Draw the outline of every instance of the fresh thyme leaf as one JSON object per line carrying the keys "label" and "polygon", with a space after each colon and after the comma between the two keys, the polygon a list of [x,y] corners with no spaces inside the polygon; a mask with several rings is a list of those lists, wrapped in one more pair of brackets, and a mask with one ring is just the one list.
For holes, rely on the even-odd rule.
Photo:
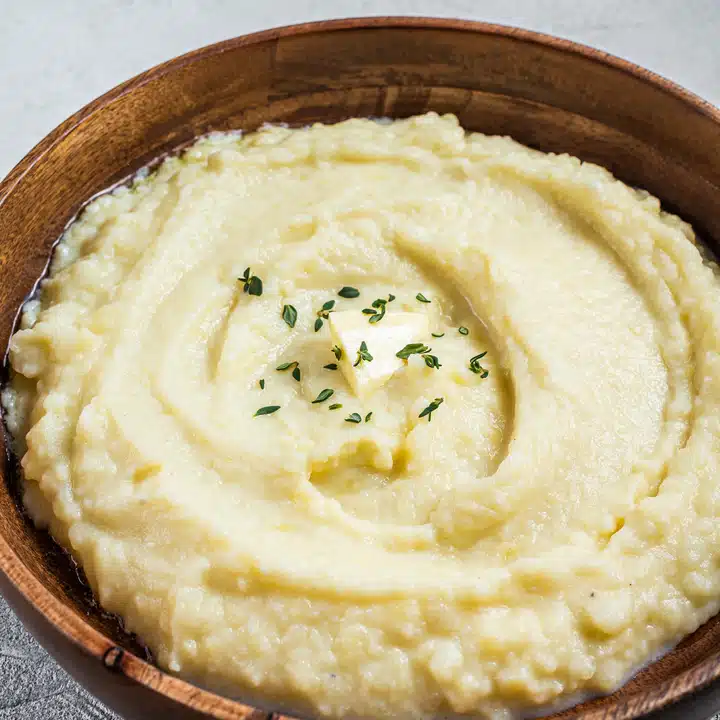
{"label": "fresh thyme leaf", "polygon": [[410,355],[417,354],[421,355],[426,365],[431,368],[437,369],[441,368],[441,364],[436,356],[429,354],[431,352],[431,348],[422,343],[410,343],[403,348],[403,349],[396,353],[396,357],[403,359],[408,359]]}
{"label": "fresh thyme leaf", "polygon": [[334,393],[333,389],[326,388],[320,392],[316,399],[312,401],[312,404],[316,404],[321,403],[325,401],[331,397]]}
{"label": "fresh thyme leaf", "polygon": [[439,338],[443,337],[445,333],[431,333],[433,338]]}
{"label": "fresh thyme leaf", "polygon": [[423,303],[431,303],[432,301],[426,298],[422,293],[417,293],[416,298],[417,300]]}
{"label": "fresh thyme leaf", "polygon": [[370,315],[369,322],[374,324],[380,321],[384,316],[386,312],[386,306],[388,302],[392,302],[396,297],[390,293],[387,300],[383,298],[378,298],[372,302],[372,307],[363,309],[362,312],[367,315]]}
{"label": "fresh thyme leaf", "polygon": [[482,366],[479,361],[485,356],[487,355],[487,350],[471,358],[469,362],[469,369],[474,373],[480,375],[482,379],[488,377],[489,371]]}
{"label": "fresh thyme leaf", "polygon": [[360,293],[356,288],[349,286],[344,286],[338,293],[339,296],[345,298],[350,299],[359,297]]}
{"label": "fresh thyme leaf", "polygon": [[345,420],[347,422],[358,424],[362,422],[362,417],[357,413],[353,413],[348,416]]}
{"label": "fresh thyme leaf", "polygon": [[339,368],[338,367],[337,363],[330,363],[322,367],[325,369],[330,370],[336,370]]}
{"label": "fresh thyme leaf", "polygon": [[470,333],[469,332],[468,328],[462,326],[458,328],[458,332],[462,335],[466,336]]}
{"label": "fresh thyme leaf", "polygon": [[372,410],[371,412],[367,413],[364,420],[365,423],[369,422],[373,414]]}
{"label": "fresh thyme leaf", "polygon": [[329,410],[334,410],[342,408],[342,404],[340,403],[334,403],[329,406]]}
{"label": "fresh thyme leaf", "polygon": [[298,317],[297,311],[295,307],[288,304],[284,304],[282,310],[282,318],[285,322],[290,328],[294,328]]}
{"label": "fresh thyme leaf", "polygon": [[250,278],[248,285],[248,291],[249,295],[256,296],[261,296],[263,292],[263,284],[261,279],[257,275]]}
{"label": "fresh thyme leaf", "polygon": [[301,378],[301,372],[297,360],[292,362],[286,362],[276,367],[276,371],[284,371],[292,369],[292,376],[295,380],[299,382]]}
{"label": "fresh thyme leaf", "polygon": [[422,356],[426,364],[429,368],[438,369],[442,366],[437,357],[433,355],[427,354],[423,354]]}
{"label": "fresh thyme leaf", "polygon": [[339,346],[335,345],[334,347],[333,345],[332,351],[338,361],[342,358],[342,350]]}
{"label": "fresh thyme leaf", "polygon": [[329,319],[329,313],[332,312],[335,304],[335,300],[329,300],[324,303],[321,308],[317,313],[317,318],[314,327],[316,333],[323,327],[323,320]]}
{"label": "fresh thyme leaf", "polygon": [[415,354],[421,354],[430,352],[431,348],[422,343],[411,343],[406,345],[403,349],[396,353],[396,357],[403,359],[408,359],[410,355]]}
{"label": "fresh thyme leaf", "polygon": [[419,418],[424,418],[422,417],[428,416],[428,421],[431,422],[432,413],[444,402],[444,398],[436,398],[420,413]]}
{"label": "fresh thyme leaf", "polygon": [[274,405],[262,407],[255,412],[254,417],[272,414],[273,413],[280,409],[280,406]]}
{"label": "fresh thyme leaf", "polygon": [[354,367],[358,366],[363,360],[369,362],[373,360],[373,356],[369,352],[365,341],[362,341],[359,349],[357,353],[357,359],[353,366]]}
{"label": "fresh thyme leaf", "polygon": [[256,296],[261,296],[263,291],[263,284],[260,278],[252,275],[250,267],[247,267],[239,280],[243,283],[243,292]]}
{"label": "fresh thyme leaf", "polygon": [[265,381],[264,379],[260,379],[259,382],[260,389],[263,390],[265,387]]}

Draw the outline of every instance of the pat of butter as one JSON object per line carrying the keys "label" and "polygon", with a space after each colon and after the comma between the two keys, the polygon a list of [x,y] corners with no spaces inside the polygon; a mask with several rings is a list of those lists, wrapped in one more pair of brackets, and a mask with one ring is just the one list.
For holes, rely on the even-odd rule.
{"label": "pat of butter", "polygon": [[[331,313],[329,320],[332,342],[343,351],[338,364],[356,396],[367,395],[380,387],[388,381],[396,371],[404,367],[405,362],[396,357],[396,353],[410,343],[427,341],[429,334],[429,319],[424,313],[394,312],[390,311],[377,323],[370,323],[367,315],[359,311],[343,311]],[[357,366],[358,352],[363,341],[366,345],[368,353],[373,357],[372,361],[362,360]]]}

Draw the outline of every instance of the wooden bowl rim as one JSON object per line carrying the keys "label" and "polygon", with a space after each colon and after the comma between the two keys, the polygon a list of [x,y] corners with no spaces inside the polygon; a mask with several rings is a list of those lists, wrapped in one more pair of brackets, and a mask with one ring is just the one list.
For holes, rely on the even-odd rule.
{"label": "wooden bowl rim", "polygon": [[[206,58],[245,46],[296,36],[369,28],[436,29],[492,35],[548,47],[604,65],[630,75],[676,98],[689,108],[720,124],[720,109],[679,85],[645,68],[601,50],[559,37],[511,26],[462,19],[404,16],[380,16],[328,20],[289,25],[247,34],[202,47],[159,64],[118,85],[89,103],[54,129],[19,162],[0,183],[0,209],[20,181],[56,144],[99,110],[150,81],[202,58]],[[52,595],[23,563],[4,537],[0,534],[0,568],[26,600],[72,643],[104,663],[109,669],[121,671],[124,675],[180,704],[222,720],[257,717],[258,709],[200,688],[167,673],[129,652],[123,650]],[[619,699],[613,711],[615,720],[630,720],[672,703],[720,678],[720,650],[693,667],[654,687]],[[584,720],[602,720],[608,716],[605,708],[584,711]]]}

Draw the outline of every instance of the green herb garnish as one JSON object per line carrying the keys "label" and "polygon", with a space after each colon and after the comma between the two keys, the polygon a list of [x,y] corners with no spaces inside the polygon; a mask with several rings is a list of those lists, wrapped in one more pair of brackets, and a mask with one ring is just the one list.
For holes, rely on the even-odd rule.
{"label": "green herb garnish", "polygon": [[410,343],[403,348],[403,349],[396,353],[396,357],[407,360],[412,354],[420,354],[428,367],[435,369],[438,369],[442,366],[436,356],[430,354],[431,348],[422,343]]}
{"label": "green herb garnish", "polygon": [[335,300],[329,300],[323,304],[322,308],[317,313],[317,318],[315,322],[314,329],[316,333],[322,328],[323,324],[323,320],[329,318],[329,313],[332,312],[335,304]]}
{"label": "green herb garnish", "polygon": [[359,297],[360,293],[356,288],[349,286],[344,286],[338,293],[339,296],[348,299],[356,298]]}
{"label": "green herb garnish", "polygon": [[265,387],[265,381],[264,379],[260,379],[259,382],[260,389],[263,390]]}
{"label": "green herb garnish", "polygon": [[424,360],[426,365],[430,368],[434,369],[438,369],[442,366],[438,360],[437,356],[428,354],[423,354],[422,356]]}
{"label": "green herb garnish", "polygon": [[426,298],[422,293],[417,293],[416,298],[417,300],[423,303],[431,303],[432,301]]}
{"label": "green herb garnish", "polygon": [[466,336],[470,333],[469,332],[468,328],[462,326],[458,328],[458,331],[461,335]]}
{"label": "green herb garnish", "polygon": [[285,322],[290,328],[294,328],[297,320],[298,314],[296,309],[293,305],[285,304],[282,309],[282,318]]}
{"label": "green herb garnish", "polygon": [[312,401],[312,404],[316,404],[321,403],[325,401],[331,397],[334,393],[333,389],[326,388],[320,392],[316,399]]}
{"label": "green herb garnish", "polygon": [[362,361],[369,362],[373,360],[373,356],[369,352],[365,341],[362,341],[359,349],[357,353],[357,359],[353,366],[354,367],[358,366]]}
{"label": "green herb garnish", "polygon": [[335,345],[334,347],[333,345],[332,351],[338,361],[342,358],[342,350],[339,346]]}
{"label": "green herb garnish", "polygon": [[322,367],[325,369],[330,370],[336,370],[339,368],[338,367],[337,363],[330,363]]}
{"label": "green herb garnish", "polygon": [[469,368],[473,373],[478,374],[484,379],[489,376],[489,371],[482,366],[479,362],[483,357],[487,355],[487,351],[479,354],[470,359]]}
{"label": "green herb garnish", "polygon": [[432,413],[444,402],[444,398],[436,398],[420,413],[419,418],[424,418],[422,417],[428,416],[428,421],[431,422]]}
{"label": "green herb garnish", "polygon": [[254,417],[272,414],[273,413],[280,409],[280,406],[274,405],[262,407],[255,412]]}
{"label": "green herb garnish", "polygon": [[249,267],[244,270],[243,276],[239,279],[244,285],[243,290],[244,292],[254,296],[261,296],[263,291],[263,284],[260,278],[251,274],[251,269]]}
{"label": "green herb garnish", "polygon": [[363,309],[362,312],[365,314],[370,315],[369,322],[374,324],[380,321],[384,316],[386,312],[386,307],[387,303],[391,302],[395,299],[394,295],[390,294],[387,300],[380,298],[377,299],[372,302],[372,307]]}
{"label": "green herb garnish", "polygon": [[409,343],[401,350],[396,353],[396,357],[403,359],[408,359],[410,355],[415,354],[420,354],[427,353],[432,349],[422,343]]}
{"label": "green herb garnish", "polygon": [[342,408],[342,404],[338,403],[334,403],[329,406],[329,410],[334,410]]}
{"label": "green herb garnish", "polygon": [[445,333],[431,333],[433,338],[441,338],[443,337]]}
{"label": "green herb garnish", "polygon": [[367,413],[364,420],[365,423],[369,422],[373,414],[372,410],[371,412]]}
{"label": "green herb garnish", "polygon": [[284,371],[292,369],[292,376],[298,383],[301,379],[301,372],[297,361],[283,363],[275,368],[278,371]]}
{"label": "green herb garnish", "polygon": [[362,422],[362,417],[357,413],[353,413],[348,416],[345,420],[347,422],[358,424]]}

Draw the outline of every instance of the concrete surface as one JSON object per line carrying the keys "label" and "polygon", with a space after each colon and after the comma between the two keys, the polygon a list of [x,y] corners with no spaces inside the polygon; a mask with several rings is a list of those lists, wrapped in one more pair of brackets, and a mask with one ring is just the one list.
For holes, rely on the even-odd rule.
{"label": "concrete surface", "polygon": [[[165,59],[219,40],[268,27],[331,17],[395,14],[463,17],[528,27],[593,45],[631,60],[668,77],[720,106],[720,0],[324,0],[266,0],[260,3],[243,0],[0,0],[0,176],[4,175],[46,133],[81,106],[118,83]],[[0,720],[108,720],[118,717],[83,689],[40,647],[0,596]],[[70,648],[24,606],[6,583],[0,582],[0,589],[22,614],[23,619],[72,673],[130,720],[161,717],[147,706],[139,715],[122,707],[132,689],[105,686]],[[720,709],[720,690],[712,689],[687,704],[659,716],[654,720],[705,720]]]}

